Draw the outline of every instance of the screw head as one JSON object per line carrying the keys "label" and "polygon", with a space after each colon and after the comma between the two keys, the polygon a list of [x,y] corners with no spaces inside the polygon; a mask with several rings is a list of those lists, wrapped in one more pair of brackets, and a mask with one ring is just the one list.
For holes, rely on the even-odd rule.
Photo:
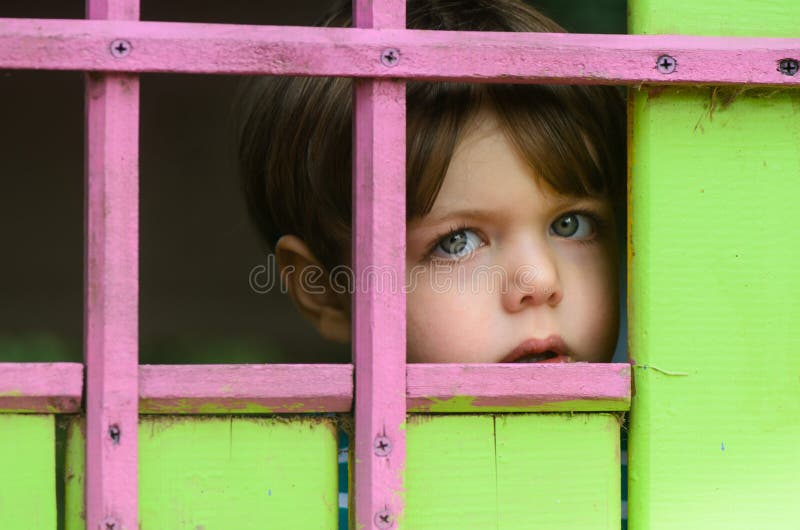
{"label": "screw head", "polygon": [[656,63],[656,67],[659,72],[663,74],[669,74],[673,73],[676,69],[677,65],[677,61],[671,56],[667,55],[662,55],[658,57]]}
{"label": "screw head", "polygon": [[778,71],[779,71],[784,75],[790,76],[794,76],[800,69],[800,63],[795,59],[786,58],[779,61]]}
{"label": "screw head", "polygon": [[111,42],[110,49],[111,53],[113,57],[120,58],[125,57],[131,53],[132,47],[129,41],[125,40],[118,39]]}
{"label": "screw head", "polygon": [[389,438],[385,436],[377,436],[374,441],[373,447],[376,456],[383,457],[387,456],[391,453],[392,447],[391,442]]}
{"label": "screw head", "polygon": [[108,432],[109,436],[114,444],[116,445],[120,443],[121,430],[117,424],[114,424],[109,427]]}
{"label": "screw head", "polygon": [[383,65],[388,67],[392,67],[396,66],[399,62],[400,54],[398,50],[394,48],[386,48],[381,54],[381,61]]}
{"label": "screw head", "polygon": [[103,530],[116,530],[117,526],[116,522],[115,520],[111,518],[106,518],[103,524]]}
{"label": "screw head", "polygon": [[374,517],[374,523],[377,528],[381,530],[386,530],[390,529],[394,526],[394,522],[393,518],[391,514],[388,510],[381,510],[376,513]]}

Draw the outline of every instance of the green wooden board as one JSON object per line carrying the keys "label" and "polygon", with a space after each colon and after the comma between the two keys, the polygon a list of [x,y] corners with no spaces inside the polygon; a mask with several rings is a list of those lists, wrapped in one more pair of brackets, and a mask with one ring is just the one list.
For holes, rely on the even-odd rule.
{"label": "green wooden board", "polygon": [[69,417],[67,428],[64,464],[64,481],[65,485],[64,492],[65,497],[64,510],[65,530],[85,530],[84,493],[85,463],[85,422],[82,416],[73,415]]}
{"label": "green wooden board", "polygon": [[0,503],[0,527],[4,530],[56,530],[55,428],[54,415],[14,414],[0,414]]}
{"label": "green wooden board", "polygon": [[[792,221],[800,193],[800,91],[763,89],[740,92],[733,88],[671,88],[632,91],[630,298],[629,302],[630,354],[636,361],[629,461],[629,526],[631,530],[797,528],[800,518],[800,366],[800,273],[800,226]],[[632,32],[799,37],[800,2],[795,0],[745,1],[633,0],[630,5]]]}
{"label": "green wooden board", "polygon": [[679,34],[688,35],[797,38],[800,34],[797,21],[800,14],[800,4],[794,0],[706,0],[699,2],[692,0],[628,0],[629,24],[629,33],[644,34]]}
{"label": "green wooden board", "polygon": [[620,524],[619,422],[615,414],[573,414],[441,415],[412,415],[407,426],[406,519],[403,527],[415,530],[484,529],[512,530],[539,529],[618,529]]}
{"label": "green wooden board", "polygon": [[[171,416],[144,416],[140,419],[139,444],[139,509],[141,530],[259,530],[267,528],[286,529],[335,529],[338,518],[336,421],[332,418],[271,418]],[[76,522],[66,530],[84,530],[80,516],[74,513],[82,504],[77,486],[80,480],[73,479],[74,488],[67,487],[67,520]],[[83,448],[83,436],[70,437],[70,455]],[[67,457],[67,465],[73,473],[83,473],[78,468],[79,459]]]}

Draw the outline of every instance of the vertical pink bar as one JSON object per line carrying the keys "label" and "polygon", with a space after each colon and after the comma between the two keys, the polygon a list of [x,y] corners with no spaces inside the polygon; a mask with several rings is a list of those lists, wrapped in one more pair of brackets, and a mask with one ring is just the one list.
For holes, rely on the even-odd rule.
{"label": "vertical pink bar", "polygon": [[[356,80],[355,84],[354,159],[353,201],[354,205],[353,238],[353,260],[356,276],[353,332],[355,372],[355,512],[357,528],[386,530],[399,527],[404,506],[403,475],[405,464],[405,361],[406,349],[405,296],[402,289],[405,283],[405,83],[396,81]],[[354,5],[355,26],[370,28],[405,28],[405,0],[357,0]]]}
{"label": "vertical pink bar", "polygon": [[[85,336],[85,358],[87,374],[86,511],[86,530],[138,530],[138,505],[137,425],[138,421],[138,141],[139,81],[137,76],[126,74],[86,74],[86,149]],[[101,19],[139,19],[139,0],[87,0],[87,17]],[[135,51],[136,44],[121,36],[114,46],[119,61]],[[112,42],[108,42],[107,52],[112,54]]]}
{"label": "vertical pink bar", "polygon": [[383,29],[405,29],[406,21],[406,0],[356,0],[354,4],[354,26],[362,28]]}

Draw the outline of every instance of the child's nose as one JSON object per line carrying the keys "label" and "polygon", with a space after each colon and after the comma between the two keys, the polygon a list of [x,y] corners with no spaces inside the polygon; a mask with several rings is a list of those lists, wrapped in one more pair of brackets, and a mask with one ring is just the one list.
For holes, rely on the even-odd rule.
{"label": "child's nose", "polygon": [[546,304],[554,307],[561,301],[563,294],[555,261],[548,251],[540,251],[518,263],[512,272],[507,291],[504,295],[504,304],[507,310],[512,312],[521,310],[529,306],[536,306]]}

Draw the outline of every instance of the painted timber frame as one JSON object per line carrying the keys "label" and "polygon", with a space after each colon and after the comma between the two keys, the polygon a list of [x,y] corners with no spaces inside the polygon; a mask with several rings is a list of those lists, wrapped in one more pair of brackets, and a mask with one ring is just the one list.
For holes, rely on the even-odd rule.
{"label": "painted timber frame", "polygon": [[[404,0],[356,0],[354,28],[295,28],[140,22],[138,0],[88,0],[86,20],[0,19],[0,68],[86,71],[86,191],[85,364],[3,364],[0,369],[0,456],[6,479],[0,485],[0,527],[18,529],[56,528],[55,493],[46,486],[53,477],[53,415],[85,413],[85,428],[77,421],[70,430],[66,465],[81,481],[67,491],[67,529],[262,528],[268,522],[250,514],[230,515],[219,526],[191,518],[202,506],[169,506],[178,519],[157,518],[167,481],[201,482],[210,475],[234,490],[263,450],[336,456],[328,424],[311,414],[355,412],[355,522],[357,528],[554,528],[576,528],[575,519],[537,518],[529,492],[564,485],[559,479],[513,475],[531,464],[514,459],[527,451],[532,458],[563,445],[567,460],[591,447],[601,447],[604,473],[598,487],[613,491],[619,467],[617,422],[607,413],[631,408],[631,369],[635,372],[630,458],[630,528],[789,528],[800,519],[800,354],[796,228],[786,223],[800,190],[800,125],[798,4],[792,0],[744,1],[631,0],[631,35],[489,34],[405,30]],[[389,267],[405,276],[405,78],[484,82],[628,84],[640,88],[631,92],[631,154],[629,240],[631,365],[405,365],[405,298],[362,286],[355,291],[353,365],[145,366],[138,365],[138,76],[142,72],[346,76],[355,78],[354,259],[357,279],[367,266]],[[441,475],[436,463],[451,458],[448,443],[491,454],[490,462],[468,456],[449,470],[472,469],[449,477],[449,486],[495,481],[495,510],[483,521],[468,487],[458,489],[456,506],[420,493]],[[230,464],[239,456],[239,474],[224,478],[214,464],[180,478],[187,441],[225,439]],[[299,529],[321,527],[304,512],[328,509],[312,504],[276,512],[275,520]],[[619,501],[602,506],[590,527],[612,528],[619,520]],[[596,493],[590,486],[572,511],[592,510]],[[265,428],[276,445],[234,445],[234,439],[258,440]],[[246,502],[264,504],[274,491],[266,486]],[[570,414],[495,415],[508,412],[566,412]],[[286,421],[246,416],[291,414]],[[477,415],[423,416],[419,413],[472,413]],[[501,463],[509,481],[498,483]],[[318,480],[331,490],[329,472]],[[301,498],[313,498],[317,490],[303,490]],[[236,492],[223,501],[236,504]]]}

